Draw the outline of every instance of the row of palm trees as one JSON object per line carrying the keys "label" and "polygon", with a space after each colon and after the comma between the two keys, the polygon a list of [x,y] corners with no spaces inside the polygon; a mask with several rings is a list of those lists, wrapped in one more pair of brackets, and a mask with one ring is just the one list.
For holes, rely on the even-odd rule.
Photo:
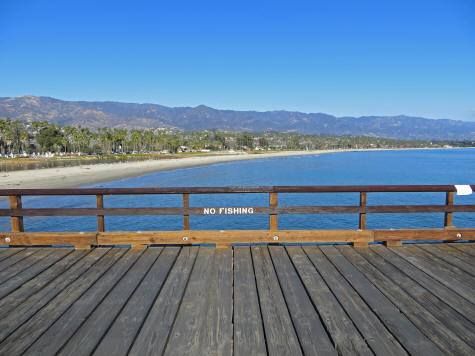
{"label": "row of palm trees", "polygon": [[354,137],[350,136],[340,137],[303,135],[287,133],[269,133],[261,134],[224,132],[215,130],[183,132],[170,129],[128,129],[100,127],[95,130],[85,127],[62,126],[44,121],[34,121],[30,123],[8,118],[0,120],[0,155],[25,154],[51,152],[74,153],[111,153],[140,152],[176,152],[180,150],[214,150],[293,149],[320,149],[388,147],[415,147],[440,146],[444,143],[435,144],[422,141],[408,141],[369,137]]}
{"label": "row of palm trees", "polygon": [[17,120],[6,119],[0,119],[0,154],[5,155],[11,154],[53,152],[75,153],[79,152],[88,153],[139,152],[164,151],[175,152],[182,147],[195,150],[207,148],[214,149],[223,149],[222,143],[217,140],[210,140],[207,134],[193,132],[185,134],[177,130],[149,129],[135,129],[131,130],[116,128],[99,127],[94,131],[87,127],[77,126],[79,127],[57,125],[44,121],[35,121],[28,123]]}

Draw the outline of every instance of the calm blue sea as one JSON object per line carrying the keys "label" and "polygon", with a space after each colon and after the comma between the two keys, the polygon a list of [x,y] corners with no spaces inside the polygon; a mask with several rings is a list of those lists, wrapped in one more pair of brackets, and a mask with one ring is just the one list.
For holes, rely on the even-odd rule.
{"label": "calm blue sea", "polygon": [[[218,164],[209,166],[149,174],[139,177],[95,185],[91,187],[136,187],[270,185],[339,185],[408,184],[475,184],[475,149],[448,149],[444,150],[421,150],[336,153],[312,156],[285,157]],[[279,215],[279,229],[357,229],[359,217],[355,214],[320,215]],[[438,228],[443,226],[443,214],[367,214],[367,229],[388,228]],[[134,217],[106,217],[106,231],[126,230],[182,230],[183,216],[138,216]],[[266,215],[221,216],[190,216],[191,229],[268,229],[268,219]],[[25,221],[25,231],[96,231],[96,217],[27,217]],[[359,205],[359,194],[350,193],[330,194],[279,194],[279,205]],[[267,206],[268,194],[254,194],[230,195],[191,195],[190,206]],[[182,195],[171,195],[155,196],[145,195],[141,196],[108,196],[104,198],[106,207],[181,207]],[[397,204],[444,204],[445,193],[373,193],[368,195],[368,205]],[[24,208],[55,207],[95,207],[95,197],[28,197],[23,200]],[[454,225],[458,227],[475,227],[475,213],[456,213],[454,217]],[[470,196],[455,196],[455,204],[475,204],[475,193]],[[0,231],[10,231],[9,218],[0,218]],[[6,208],[8,203],[2,200],[0,207]]]}

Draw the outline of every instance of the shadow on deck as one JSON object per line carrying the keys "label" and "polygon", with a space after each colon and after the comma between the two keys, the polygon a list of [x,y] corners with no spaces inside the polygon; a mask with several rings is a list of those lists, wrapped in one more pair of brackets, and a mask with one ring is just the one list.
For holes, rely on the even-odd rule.
{"label": "shadow on deck", "polygon": [[0,355],[39,354],[89,355],[156,354],[185,355],[251,355],[382,354],[475,354],[475,245],[470,243],[445,243],[408,245],[393,248],[377,245],[362,250],[346,246],[241,246],[230,249],[217,249],[213,247],[152,247],[144,250],[96,248],[90,251],[61,248],[18,248],[0,249]]}

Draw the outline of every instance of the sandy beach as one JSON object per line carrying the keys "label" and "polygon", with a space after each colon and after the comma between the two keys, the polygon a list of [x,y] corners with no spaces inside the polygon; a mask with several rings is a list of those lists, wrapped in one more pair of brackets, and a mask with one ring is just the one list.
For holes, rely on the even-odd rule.
{"label": "sandy beach", "polygon": [[131,177],[135,177],[155,172],[209,165],[226,162],[277,157],[301,155],[312,155],[336,152],[342,152],[343,150],[327,150],[323,151],[290,151],[273,153],[253,154],[227,154],[223,155],[180,158],[174,159],[152,160],[104,164],[88,165],[67,167],[47,168],[32,170],[25,170],[0,173],[0,189],[31,188],[70,188],[104,182],[112,181]]}
{"label": "sandy beach", "polygon": [[[57,188],[70,188],[133,177],[155,172],[210,165],[227,162],[290,156],[315,155],[343,152],[368,151],[403,150],[408,149],[377,149],[351,149],[329,150],[297,151],[290,151],[256,154],[229,154],[156,160],[87,165],[66,167],[46,168],[31,170],[23,170],[8,172],[0,172],[0,189]],[[423,150],[428,148],[413,148],[410,150]]]}

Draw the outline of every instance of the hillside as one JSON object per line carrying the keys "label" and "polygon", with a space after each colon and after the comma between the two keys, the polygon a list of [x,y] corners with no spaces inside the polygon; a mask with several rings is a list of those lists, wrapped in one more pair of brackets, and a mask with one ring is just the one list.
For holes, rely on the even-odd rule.
{"label": "hillside", "polygon": [[0,117],[7,117],[29,121],[47,121],[64,125],[75,126],[79,125],[95,128],[99,127],[140,128],[172,127],[187,130],[219,129],[224,130],[258,132],[274,131],[279,132],[296,132],[304,134],[368,136],[403,139],[436,140],[450,140],[475,139],[475,122],[469,122],[450,120],[441,120],[404,116],[390,116],[338,117],[321,113],[307,113],[284,111],[270,111],[264,112],[250,111],[218,110],[203,105],[196,107],[170,107],[154,104],[145,104],[108,102],[65,101],[47,97],[24,96],[11,98],[0,98]]}

